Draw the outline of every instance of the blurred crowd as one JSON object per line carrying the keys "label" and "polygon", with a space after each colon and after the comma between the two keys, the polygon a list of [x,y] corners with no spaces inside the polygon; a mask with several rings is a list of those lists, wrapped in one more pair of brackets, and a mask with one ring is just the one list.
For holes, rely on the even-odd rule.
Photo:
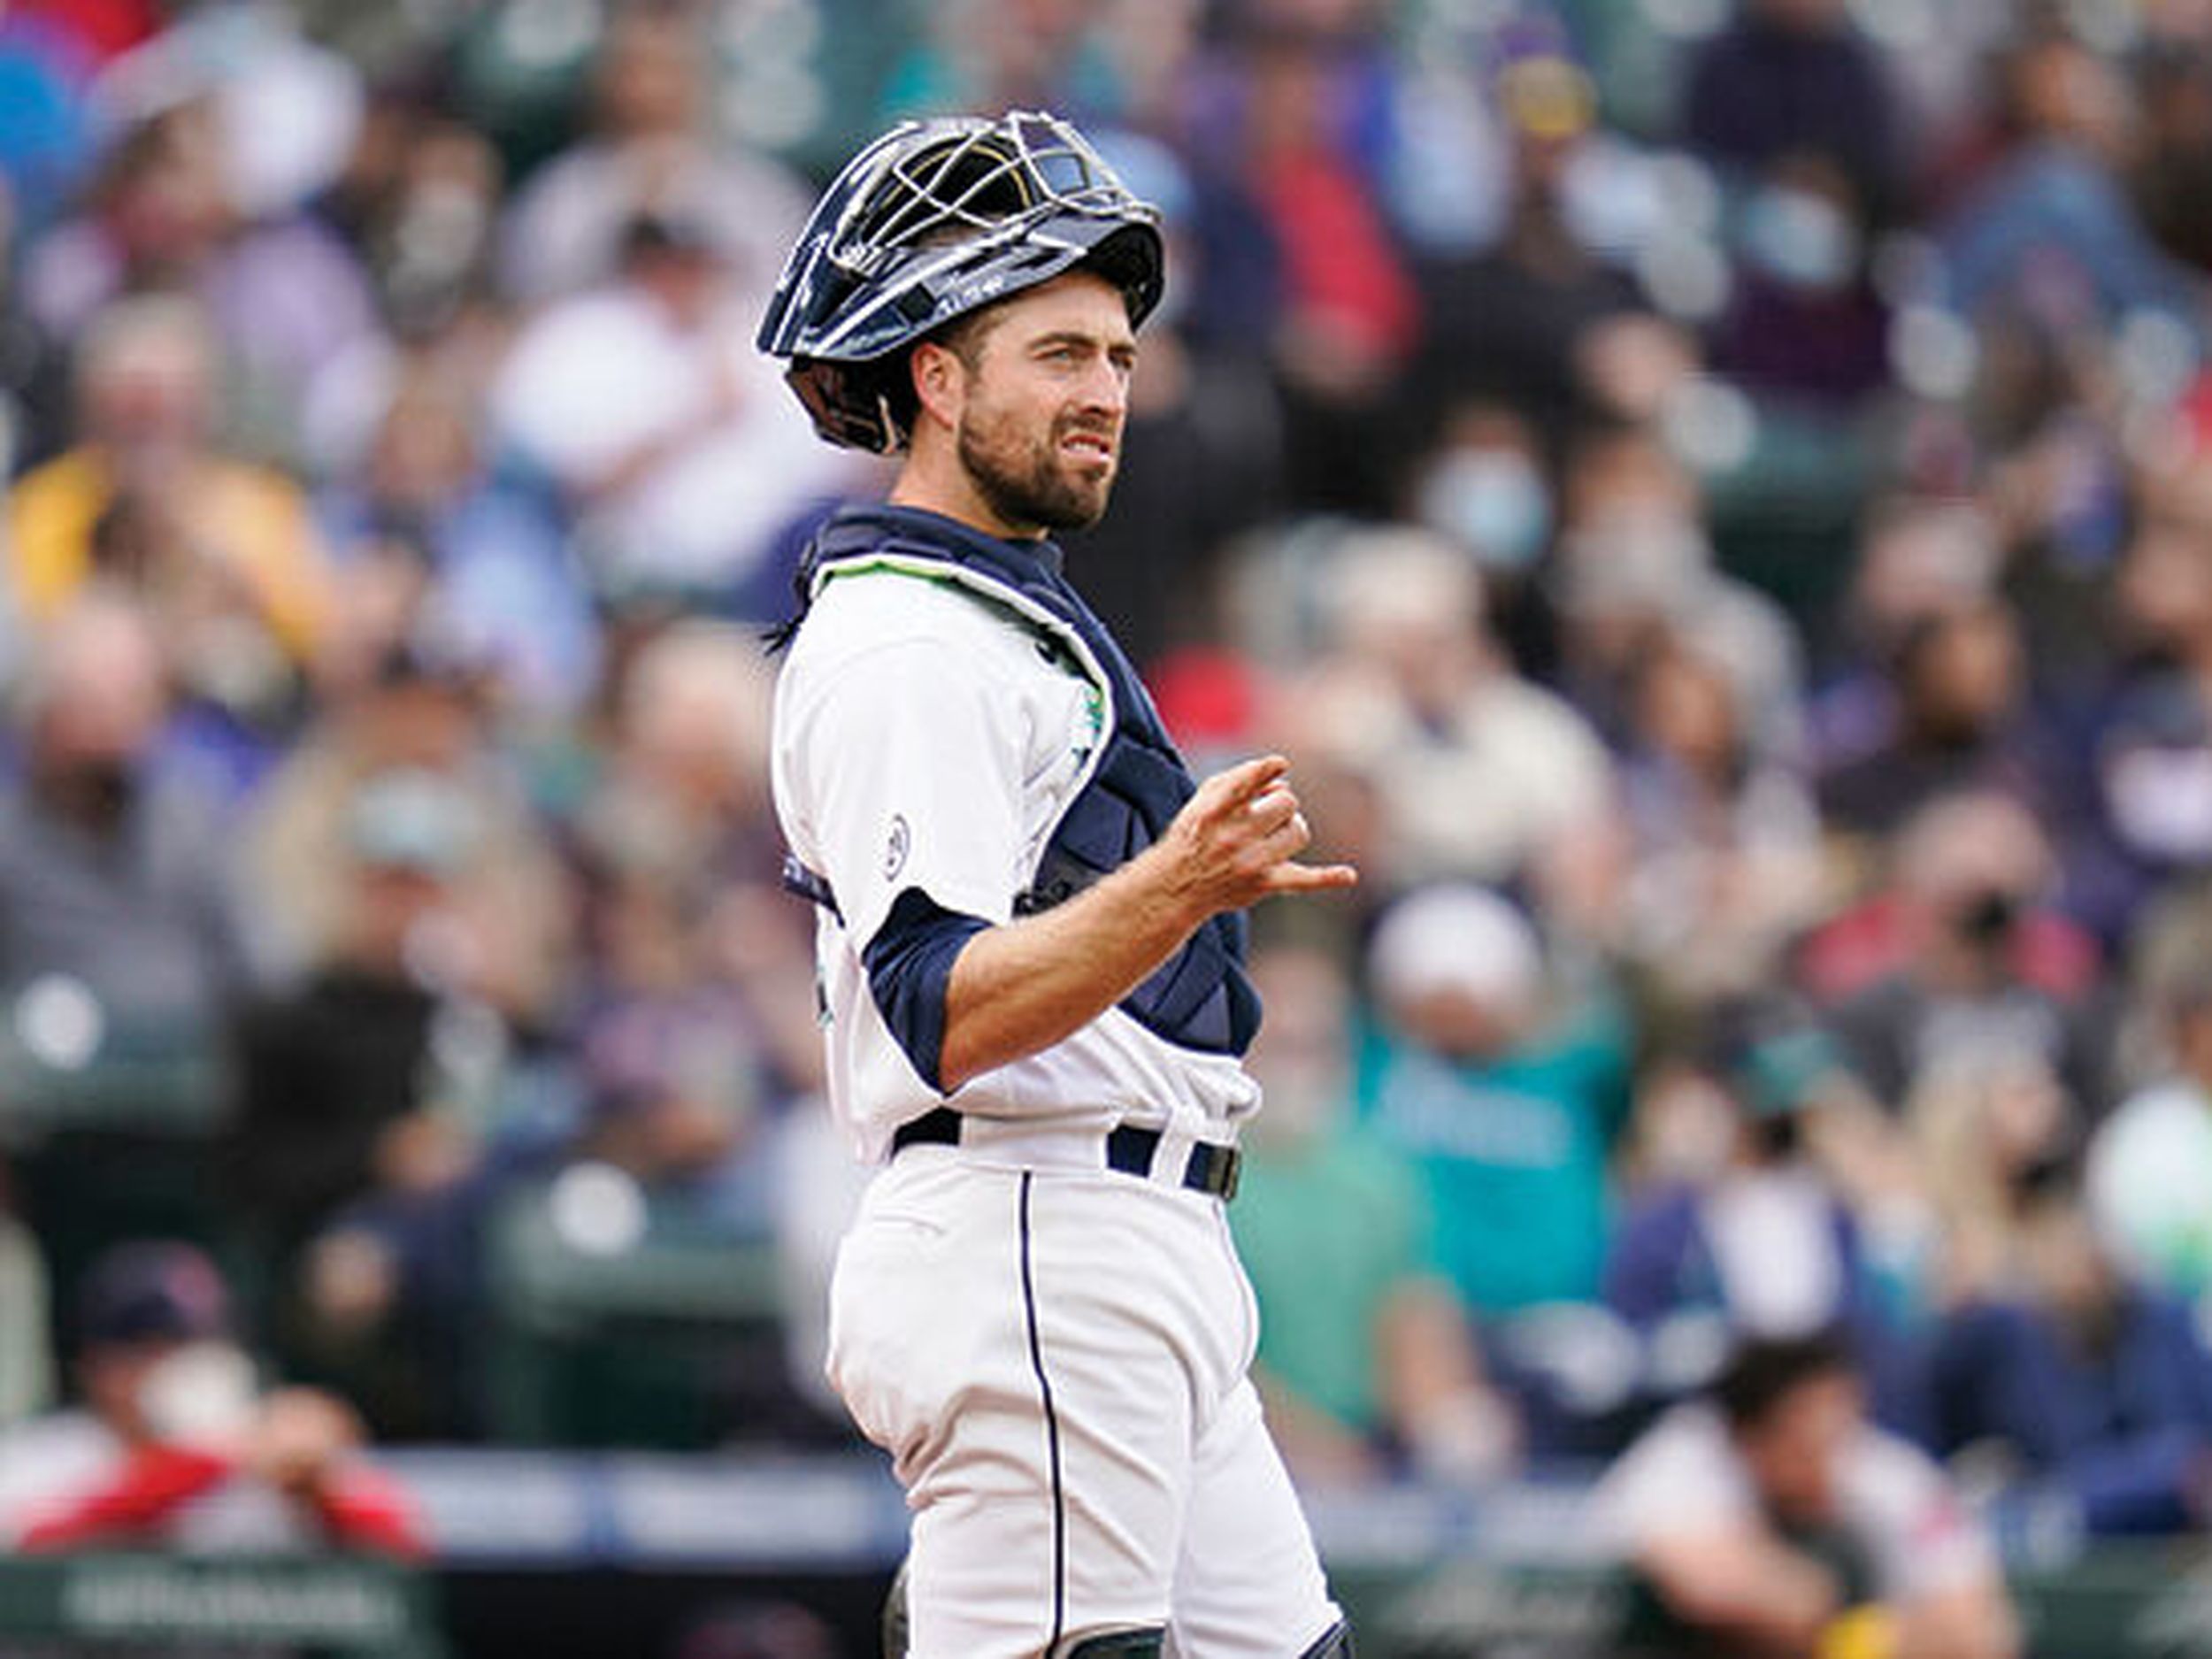
{"label": "blurred crowd", "polygon": [[887,481],[884,464],[820,446],[751,336],[816,180],[893,117],[1032,105],[1072,115],[1167,220],[1171,284],[1144,343],[1118,496],[1071,569],[1129,645],[1198,769],[1270,747],[1289,753],[1323,853],[1362,866],[1357,898],[1258,917],[1264,1112],[1233,1216],[1263,1308],[1260,1371],[1293,1466],[1310,1480],[1480,1479],[1615,1455],[1658,1409],[1710,1383],[1738,1343],[1837,1334],[1874,1417],[1985,1493],[2029,1492],[2089,1534],[2190,1529],[2212,1509],[2212,5],[2177,0],[443,0],[360,8],[313,0],[19,0],[0,13],[0,1538],[17,1447],[68,1396],[147,1440],[145,1389],[109,1386],[117,1303],[206,1271],[226,1286],[219,1322],[157,1295],[156,1401],[242,1424],[242,1355],[281,1455],[304,1439],[326,1474],[358,1440],[836,1444],[816,1369],[820,1279],[857,1174],[823,1120],[808,907],[783,894],[764,779],[772,626],[810,525]]}

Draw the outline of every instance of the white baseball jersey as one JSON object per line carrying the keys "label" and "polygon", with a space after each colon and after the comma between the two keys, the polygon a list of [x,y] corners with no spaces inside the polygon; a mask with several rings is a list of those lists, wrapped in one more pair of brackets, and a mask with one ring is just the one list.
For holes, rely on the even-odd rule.
{"label": "white baseball jersey", "polygon": [[[1116,683],[1143,692],[1023,593],[929,557],[853,556],[852,526],[881,526],[887,541],[973,547],[977,534],[924,514],[869,509],[843,517],[846,554],[821,575],[779,684],[772,772],[778,807],[794,855],[825,890],[818,941],[833,1105],[864,1157],[888,1162],[872,1181],[833,1274],[827,1373],[864,1432],[890,1454],[915,1516],[909,1574],[910,1659],[1034,1659],[1091,1634],[1157,1626],[1180,1659],[1294,1659],[1317,1645],[1340,1619],[1248,1377],[1257,1314],[1219,1200],[1179,1179],[1194,1141],[1227,1143],[1258,1094],[1233,1051],[1175,1041],[1152,1028],[1202,1009],[1210,1033],[1248,1032],[1256,1008],[1222,995],[1223,957],[1178,981],[1172,963],[1155,979],[1169,994],[1130,1000],[1045,1051],[976,1077],[953,1094],[958,1141],[893,1148],[897,1126],[949,1102],[931,1083],[952,952],[939,951],[936,1009],[884,971],[882,941],[919,936],[902,910],[926,894],[934,923],[969,927],[1009,923],[1091,785],[1115,766]],[[1108,1132],[1129,1125],[1164,1131],[1148,1176],[1109,1165]],[[1028,555],[993,543],[1001,562]]]}
{"label": "white baseball jersey", "polygon": [[[886,566],[840,575],[821,588],[778,681],[772,764],[776,801],[787,842],[801,863],[826,879],[840,914],[823,913],[818,941],[833,1104],[864,1159],[880,1161],[896,1125],[947,1100],[919,1075],[873,999],[862,955],[901,892],[919,887],[944,909],[1002,924],[1035,872],[1048,839],[1096,764],[1110,713],[1100,680],[1046,648],[1052,637],[938,574]],[[988,1133],[1010,1156],[1052,1158],[1067,1129],[1098,1131],[1128,1121],[1196,1139],[1225,1142],[1258,1102],[1258,1089],[1235,1057],[1175,1046],[1115,1008],[1053,1048],[974,1078],[949,1098],[962,1113],[995,1121]]]}

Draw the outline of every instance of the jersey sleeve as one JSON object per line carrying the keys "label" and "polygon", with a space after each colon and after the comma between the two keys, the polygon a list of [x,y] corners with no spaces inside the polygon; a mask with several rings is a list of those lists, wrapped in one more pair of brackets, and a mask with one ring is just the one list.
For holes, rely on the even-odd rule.
{"label": "jersey sleeve", "polygon": [[958,951],[976,931],[1010,919],[1014,895],[1024,882],[1021,795],[1025,745],[1019,700],[992,683],[987,661],[949,641],[916,637],[879,646],[841,663],[808,703],[793,734],[813,845],[849,936],[865,964],[872,998],[917,1072],[933,1089],[939,1088],[946,987]]}
{"label": "jersey sleeve", "polygon": [[846,928],[859,948],[873,941],[902,893],[918,889],[944,910],[997,923],[1008,919],[1022,879],[1020,804],[1024,748],[1018,707],[1011,697],[995,697],[979,667],[949,645],[913,640],[883,646],[844,663],[818,693],[795,734],[813,840]]}

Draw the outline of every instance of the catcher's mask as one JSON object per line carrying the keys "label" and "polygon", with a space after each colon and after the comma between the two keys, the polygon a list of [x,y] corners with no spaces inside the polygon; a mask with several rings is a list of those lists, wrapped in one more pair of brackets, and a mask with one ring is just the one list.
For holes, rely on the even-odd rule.
{"label": "catcher's mask", "polygon": [[956,118],[903,122],[858,153],[823,194],[780,277],[757,336],[761,350],[792,362],[787,376],[825,440],[843,446],[887,453],[903,445],[912,409],[903,366],[906,349],[957,318],[1083,265],[1121,288],[1134,327],[1151,311],[1162,294],[1164,258],[1157,210],[1134,197],[1074,127],[1047,113],[1013,111],[998,119]]}

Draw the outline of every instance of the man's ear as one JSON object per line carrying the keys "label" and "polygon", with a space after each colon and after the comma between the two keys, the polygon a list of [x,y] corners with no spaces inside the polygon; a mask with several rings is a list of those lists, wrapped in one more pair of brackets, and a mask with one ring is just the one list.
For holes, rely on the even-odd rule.
{"label": "man's ear", "polygon": [[918,406],[918,421],[931,419],[949,428],[957,426],[966,388],[966,368],[957,353],[935,342],[926,340],[915,347],[910,356],[910,370]]}

